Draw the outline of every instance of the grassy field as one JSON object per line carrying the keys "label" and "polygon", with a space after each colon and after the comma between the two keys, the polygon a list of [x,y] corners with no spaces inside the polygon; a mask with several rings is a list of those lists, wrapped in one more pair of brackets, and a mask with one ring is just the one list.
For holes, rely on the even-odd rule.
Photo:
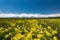
{"label": "grassy field", "polygon": [[60,18],[55,18],[57,19],[53,18],[47,19],[49,18],[45,19],[41,18],[42,19],[38,18],[0,18],[0,40],[60,40]]}

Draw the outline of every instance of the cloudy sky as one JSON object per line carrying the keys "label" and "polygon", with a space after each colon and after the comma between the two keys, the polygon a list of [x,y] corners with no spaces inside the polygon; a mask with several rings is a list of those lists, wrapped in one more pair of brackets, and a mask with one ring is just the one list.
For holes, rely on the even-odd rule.
{"label": "cloudy sky", "polygon": [[1,12],[4,13],[34,13],[32,14],[36,13],[39,14],[37,13],[44,14],[53,14],[60,13],[60,0],[0,0],[0,14]]}

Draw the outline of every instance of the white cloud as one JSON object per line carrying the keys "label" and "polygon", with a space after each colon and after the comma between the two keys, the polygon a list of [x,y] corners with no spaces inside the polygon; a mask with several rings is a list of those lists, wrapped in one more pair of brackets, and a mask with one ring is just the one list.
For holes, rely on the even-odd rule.
{"label": "white cloud", "polygon": [[12,17],[27,17],[28,18],[33,17],[37,18],[38,17],[60,17],[60,14],[46,14],[46,15],[35,13],[37,14],[28,13],[30,14],[24,13],[19,14],[15,13],[16,14],[12,13],[7,13],[9,14],[4,13],[0,13],[0,18]]}

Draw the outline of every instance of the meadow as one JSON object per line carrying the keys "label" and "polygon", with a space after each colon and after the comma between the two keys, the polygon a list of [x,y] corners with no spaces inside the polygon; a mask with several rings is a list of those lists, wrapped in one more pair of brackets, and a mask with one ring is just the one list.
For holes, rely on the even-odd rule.
{"label": "meadow", "polygon": [[49,18],[51,19],[47,18],[48,19],[41,18],[0,18],[0,40],[60,40],[60,18],[55,18],[57,19],[54,18]]}

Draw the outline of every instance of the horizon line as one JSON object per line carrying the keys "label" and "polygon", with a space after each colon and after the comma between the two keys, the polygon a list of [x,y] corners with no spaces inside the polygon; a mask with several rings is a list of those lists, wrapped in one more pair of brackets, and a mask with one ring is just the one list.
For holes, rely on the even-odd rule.
{"label": "horizon line", "polygon": [[31,13],[27,14],[28,13],[19,13],[21,14],[13,13],[0,13],[0,18],[5,18],[10,17],[8,18],[13,17],[18,17],[23,18],[24,17],[29,18],[33,17],[34,18],[45,17],[60,17],[60,13],[54,14],[46,14],[34,13],[36,14]]}

